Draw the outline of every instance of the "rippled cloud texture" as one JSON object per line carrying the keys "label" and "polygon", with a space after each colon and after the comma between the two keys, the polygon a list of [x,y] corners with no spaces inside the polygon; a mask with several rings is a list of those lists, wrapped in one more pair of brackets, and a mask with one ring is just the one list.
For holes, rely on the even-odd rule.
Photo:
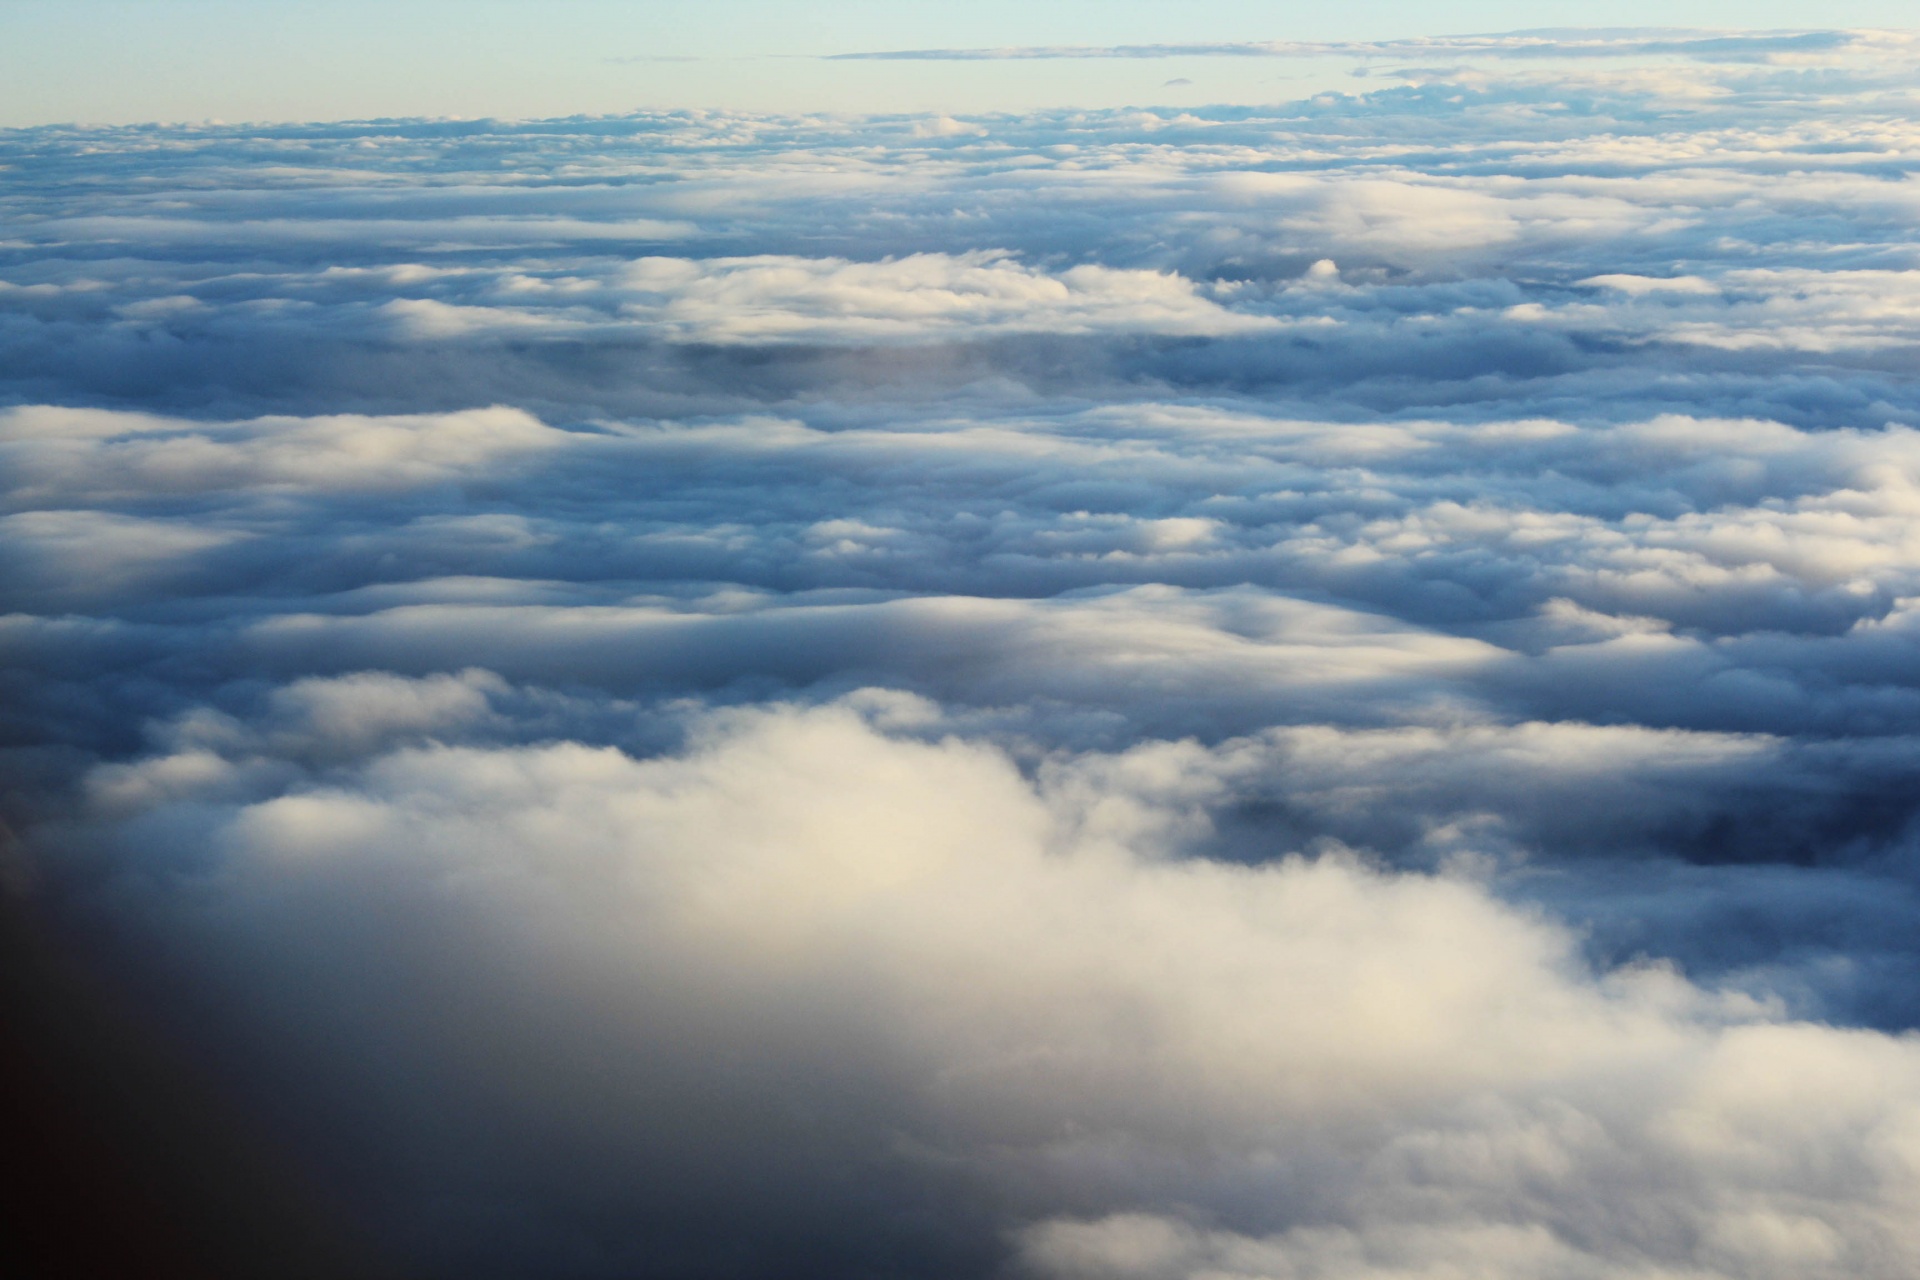
{"label": "rippled cloud texture", "polygon": [[1920,705],[1920,102],[1904,37],[1815,35],[1738,44],[1693,35],[1553,72],[1525,59],[1268,109],[853,119],[674,114],[535,122],[27,130],[0,136],[0,480],[9,879],[125,959],[407,1275],[1333,1280],[1900,1280],[1920,1271]]}

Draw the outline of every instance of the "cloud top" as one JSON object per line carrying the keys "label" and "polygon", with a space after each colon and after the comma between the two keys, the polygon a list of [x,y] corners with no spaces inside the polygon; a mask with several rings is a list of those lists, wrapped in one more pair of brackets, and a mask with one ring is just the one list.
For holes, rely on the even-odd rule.
{"label": "cloud top", "polygon": [[0,818],[3,882],[221,1082],[215,1093],[410,1276],[1029,1276],[1031,1280],[1901,1278],[1920,1272],[1920,663],[1920,401],[1911,44],[1887,33],[1597,31],[1340,45],[1094,50],[1101,56],[1342,57],[1404,71],[1294,103],[1013,115],[762,116],[689,110],[593,118],[34,130],[0,134]]}

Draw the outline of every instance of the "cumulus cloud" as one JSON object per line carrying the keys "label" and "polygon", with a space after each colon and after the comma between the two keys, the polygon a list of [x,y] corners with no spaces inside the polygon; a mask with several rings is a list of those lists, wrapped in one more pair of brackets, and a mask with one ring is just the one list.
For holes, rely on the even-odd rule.
{"label": "cumulus cloud", "polygon": [[8,500],[14,505],[41,507],[72,501],[124,501],[188,493],[226,493],[245,488],[343,490],[407,487],[473,472],[502,457],[551,447],[561,436],[523,412],[499,407],[445,415],[378,418],[343,415],[300,420],[273,418],[234,423],[199,423],[134,414],[34,406],[9,409],[0,420],[0,452],[9,462]]}
{"label": "cumulus cloud", "polygon": [[0,135],[11,239],[0,245],[0,843],[9,888],[145,1011],[405,1275],[1265,1277],[1899,1277],[1915,1272],[1920,1019],[1920,541],[1909,37],[1890,33],[1626,31],[1311,46],[991,51],[991,56],[1333,56],[1403,64],[1373,92],[1262,107],[867,118],[668,113],[574,120],[45,129]]}
{"label": "cumulus cloud", "polygon": [[[1500,904],[1469,878],[1380,874],[1347,853],[1239,864],[1178,856],[1219,765],[1149,744],[1118,758],[1055,758],[1030,782],[1001,751],[939,732],[936,708],[876,692],[821,709],[761,708],[697,720],[684,753],[643,760],[589,746],[413,747],[370,756],[345,775],[268,776],[240,797],[201,744],[111,778],[99,794],[135,835],[125,854],[161,876],[139,911],[272,986],[310,993],[288,1016],[324,1027],[321,1071],[389,1090],[362,1058],[370,1037],[454,1094],[450,1102],[402,1094],[404,1125],[527,1126],[616,1169],[689,1161],[695,1201],[714,1196],[733,1162],[755,1161],[772,1194],[805,1197],[803,1169],[857,1137],[907,1201],[949,1193],[1013,1215],[1024,1260],[1046,1275],[1193,1275],[1235,1257],[1259,1259],[1259,1274],[1357,1276],[1392,1259],[1414,1268],[1469,1264],[1491,1273],[1900,1275],[1912,1265],[1920,1054],[1910,1042],[1783,1020],[1763,1003],[1699,990],[1659,966],[1588,974],[1565,931]],[[317,737],[461,713],[475,685],[362,676],[288,689]],[[483,1157],[553,1233],[617,1252],[591,1221],[592,1187],[495,1151]],[[186,804],[224,866],[215,899],[173,885],[165,865],[192,855],[158,818]],[[457,1157],[407,1133],[395,1153],[440,1187]],[[788,1224],[742,1222],[729,1233],[753,1252],[777,1249]],[[447,967],[485,973],[491,1017],[448,986]],[[559,1057],[521,1038],[530,1016],[568,1048]],[[683,1139],[648,1122],[653,1108],[693,1114]],[[479,1256],[460,1240],[421,1241],[439,1259]],[[910,1219],[867,1227],[924,1248]],[[727,1074],[697,1090],[694,1079],[720,1061]],[[856,1213],[833,1188],[820,1210]],[[1534,768],[1542,752],[1508,745]]]}
{"label": "cumulus cloud", "polygon": [[621,311],[678,341],[763,342],[782,339],[910,341],[958,329],[972,336],[1027,332],[1138,332],[1214,335],[1275,327],[1273,319],[1232,313],[1196,293],[1193,283],[1169,274],[1115,270],[1088,263],[1049,277],[992,254],[976,253],[959,258],[925,254],[877,263],[771,257],[715,260],[643,259],[627,269],[623,282],[632,295]]}

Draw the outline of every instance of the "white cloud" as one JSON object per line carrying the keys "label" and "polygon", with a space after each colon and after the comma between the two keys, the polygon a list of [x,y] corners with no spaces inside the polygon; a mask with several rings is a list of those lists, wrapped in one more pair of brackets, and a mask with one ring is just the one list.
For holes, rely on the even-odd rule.
{"label": "white cloud", "polygon": [[0,518],[0,537],[11,546],[14,575],[62,594],[77,596],[126,589],[145,579],[170,577],[204,553],[245,539],[246,533],[86,510],[23,511]]}
{"label": "white cloud", "polygon": [[1283,706],[1395,707],[1389,715],[1419,715],[1430,701],[1448,702],[1444,681],[1503,661],[1504,651],[1488,644],[1408,627],[1377,616],[1243,591],[1200,593],[1145,587],[1087,598],[1038,601],[927,597],[862,603],[700,607],[664,604],[609,606],[410,604],[353,617],[282,614],[249,628],[242,643],[270,660],[423,670],[474,664],[542,682],[585,680],[615,688],[687,682],[696,688],[747,675],[807,684],[850,671],[899,679],[992,702],[1039,697],[1107,705],[1117,691],[1141,709],[1252,705],[1274,712]]}
{"label": "white cloud", "polygon": [[[375,758],[355,774],[226,808],[208,836],[223,861],[217,905],[154,903],[213,965],[266,965],[262,980],[316,992],[296,1016],[327,1027],[321,1071],[366,1072],[366,1037],[458,1084],[464,1106],[554,1116],[589,1072],[638,1168],[655,1161],[649,1123],[619,1100],[705,1115],[774,1088],[819,1123],[894,1131],[883,1163],[909,1182],[959,1170],[970,1195],[990,1188],[1024,1229],[1024,1257],[1044,1274],[1087,1277],[1451,1275],[1904,1276],[1920,1258],[1914,1211],[1920,1184],[1920,1048],[1901,1038],[1781,1021],[1762,1005],[1701,990],[1659,967],[1587,975],[1565,930],[1497,903],[1469,879],[1379,873],[1340,853],[1247,866],[1177,857],[1174,797],[1205,797],[1144,757],[1121,769],[1084,760],[1035,789],[999,751],[951,738],[888,737],[862,715],[924,723],[931,710],[875,695],[840,706],[741,710],[707,720],[685,754],[646,760],[568,743],[515,749],[414,748]],[[705,1159],[733,1161],[760,1145],[776,1170],[832,1145],[777,1115],[732,1126]],[[536,991],[563,1050],[532,1078],[514,1009]],[[733,1054],[742,1065],[716,1089],[688,1093],[680,1072]],[[385,1009],[414,1009],[435,988],[449,1007],[383,1031]],[[350,927],[359,955],[338,957],[331,938]],[[375,898],[405,906],[353,922]],[[870,1082],[848,1096],[834,1078]]]}
{"label": "white cloud", "polygon": [[555,447],[565,437],[521,411],[500,407],[434,415],[274,417],[238,422],[198,422],[100,410],[32,406],[0,411],[0,456],[8,462],[8,499],[16,505],[33,506],[259,488],[278,491],[383,490],[419,485],[478,471],[491,462]]}
{"label": "white cloud", "polygon": [[1195,57],[1274,58],[1355,57],[1633,58],[1651,55],[1676,55],[1710,61],[1828,64],[1845,55],[1908,54],[1915,40],[1910,32],[1890,30],[1796,30],[1764,31],[1667,28],[1573,29],[1368,41],[1254,41],[916,49],[838,54],[839,60],[959,61]]}
{"label": "white cloud", "polygon": [[1193,283],[1174,274],[1081,265],[1053,274],[1029,268],[996,253],[957,255],[921,254],[875,262],[765,256],[704,260],[652,258],[633,263],[622,279],[628,294],[622,314],[682,341],[729,342],[816,340],[896,342],[949,331],[963,334],[1133,332],[1210,335],[1252,332],[1275,326],[1269,318],[1236,314],[1201,294]]}

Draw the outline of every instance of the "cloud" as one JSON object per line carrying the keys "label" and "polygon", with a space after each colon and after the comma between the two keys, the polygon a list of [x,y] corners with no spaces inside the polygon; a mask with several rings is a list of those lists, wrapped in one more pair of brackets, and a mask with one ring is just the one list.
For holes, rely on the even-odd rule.
{"label": "cloud", "polygon": [[201,528],[99,512],[77,511],[28,511],[0,517],[0,534],[12,547],[9,568],[22,578],[55,588],[107,591],[123,590],[135,580],[168,571],[182,561],[245,537],[242,533]]}
{"label": "cloud", "polygon": [[562,436],[520,411],[498,407],[445,415],[377,417],[342,415],[305,419],[274,418],[234,423],[202,423],[123,413],[31,405],[0,412],[0,453],[10,464],[9,502],[34,506],[256,488],[274,490],[374,490],[419,485],[471,471],[505,457],[552,447]]}
{"label": "cloud", "polygon": [[1206,335],[1272,328],[1272,320],[1237,315],[1198,295],[1192,283],[1174,276],[1083,265],[1051,278],[989,254],[963,258],[917,255],[875,264],[813,259],[719,259],[701,263],[670,259],[642,259],[626,271],[623,314],[682,341],[759,342],[784,339],[909,341],[952,327],[974,335],[1026,332],[1136,331]]}
{"label": "cloud", "polygon": [[[161,874],[140,905],[215,965],[263,966],[249,981],[306,993],[295,1013],[328,1046],[308,1069],[386,1090],[367,1047],[453,1089],[437,1101],[403,1086],[391,1154],[437,1186],[453,1172],[435,1162],[474,1159],[529,1203],[544,1233],[585,1233],[581,1248],[622,1249],[593,1226],[594,1175],[562,1171],[575,1158],[618,1178],[688,1177],[696,1211],[725,1211],[717,1179],[750,1158],[766,1191],[844,1218],[843,1188],[806,1192],[809,1165],[887,1132],[871,1155],[909,1204],[948,1194],[1013,1216],[1026,1262],[1049,1275],[1192,1275],[1232,1258],[1258,1259],[1261,1274],[1360,1275],[1384,1258],[1424,1267],[1459,1258],[1503,1276],[1577,1267],[1594,1274],[1901,1274],[1920,1248],[1911,1231],[1920,1058],[1907,1040],[1784,1021],[1761,1004],[1697,989],[1659,967],[1585,974],[1564,931],[1499,904],[1468,879],[1379,874],[1344,853],[1237,865],[1175,857],[1187,806],[1210,789],[1205,765],[1177,780],[1157,747],[1120,761],[1056,760],[1035,787],[998,750],[938,733],[936,708],[877,692],[818,709],[754,708],[695,722],[685,753],[645,760],[570,743],[507,749],[420,746],[372,756],[352,771],[201,809],[192,828],[220,859],[213,899],[161,870],[189,852],[152,819],[229,786],[201,748],[142,778],[116,773],[102,797],[159,800],[126,853]],[[327,709],[407,695],[388,677],[293,688],[287,697]],[[791,1226],[774,1217],[734,1225],[734,1246],[768,1266]],[[439,1264],[511,1271],[518,1264],[442,1234],[423,1244]],[[468,1130],[505,1124],[491,1153],[444,1148],[424,1135],[436,1123]],[[551,1172],[524,1163],[509,1132],[529,1126],[568,1155]],[[870,1223],[891,1248],[928,1248],[909,1217]],[[680,1115],[694,1146],[645,1119],[655,1108]],[[430,682],[411,699],[445,701],[454,687]],[[720,1079],[694,1083],[714,1061],[734,1063]],[[533,1017],[548,1048],[522,1038]]]}
{"label": "cloud", "polygon": [[9,893],[218,1082],[211,1091],[410,1275],[1404,1276],[1901,1276],[1913,1273],[1920,830],[1920,383],[1914,379],[1912,41],[1900,33],[1604,31],[1212,50],[1398,67],[1298,103],[943,117],[660,112],[598,118],[30,130],[0,134],[11,240],[0,246],[0,827]]}
{"label": "cloud", "polygon": [[1440,55],[1509,58],[1626,58],[1673,54],[1713,62],[1781,62],[1818,61],[1856,52],[1904,51],[1912,44],[1910,33],[1894,31],[1756,31],[1628,28],[1609,30],[1566,29],[1376,41],[1261,41],[925,49],[829,54],[835,60],[961,61],[1053,59],[1157,59],[1175,57],[1253,57],[1298,58],[1349,56],[1402,58]]}

